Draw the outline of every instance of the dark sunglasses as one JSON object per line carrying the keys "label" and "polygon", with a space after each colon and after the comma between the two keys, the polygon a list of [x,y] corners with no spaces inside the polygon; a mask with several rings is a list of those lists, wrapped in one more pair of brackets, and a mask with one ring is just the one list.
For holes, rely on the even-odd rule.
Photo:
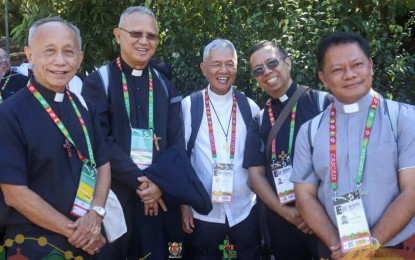
{"label": "dark sunglasses", "polygon": [[159,36],[159,35],[151,33],[146,33],[135,31],[127,31],[127,30],[120,27],[117,27],[121,30],[127,32],[130,36],[130,37],[138,39],[142,39],[144,37],[149,41],[154,41],[158,40]]}
{"label": "dark sunglasses", "polygon": [[[277,59],[278,58],[271,59],[265,62],[265,66],[269,69],[271,70],[278,67],[281,59],[285,59],[287,57],[282,57]],[[265,72],[265,67],[263,66],[258,66],[251,70],[251,72],[255,78],[256,77],[262,76]]]}

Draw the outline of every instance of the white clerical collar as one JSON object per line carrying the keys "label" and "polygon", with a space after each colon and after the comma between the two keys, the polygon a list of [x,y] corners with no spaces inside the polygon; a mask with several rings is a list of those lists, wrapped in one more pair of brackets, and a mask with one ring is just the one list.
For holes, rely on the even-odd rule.
{"label": "white clerical collar", "polygon": [[131,75],[134,76],[142,76],[143,70],[140,70],[132,69]]}
{"label": "white clerical collar", "polygon": [[55,96],[54,101],[57,102],[63,102],[64,98],[64,95],[66,94],[62,93],[56,93]]}
{"label": "white clerical collar", "polygon": [[354,103],[350,104],[344,104],[343,107],[344,112],[349,114],[350,113],[354,113],[359,111],[359,104],[357,103]]}
{"label": "white clerical collar", "polygon": [[221,95],[216,93],[212,91],[211,86],[209,83],[208,88],[208,94],[210,99],[217,100],[226,100],[230,98],[232,98],[233,89],[231,86],[230,88],[226,94]]}
{"label": "white clerical collar", "polygon": [[289,98],[285,93],[283,96],[279,97],[280,102],[282,103],[289,99]]}

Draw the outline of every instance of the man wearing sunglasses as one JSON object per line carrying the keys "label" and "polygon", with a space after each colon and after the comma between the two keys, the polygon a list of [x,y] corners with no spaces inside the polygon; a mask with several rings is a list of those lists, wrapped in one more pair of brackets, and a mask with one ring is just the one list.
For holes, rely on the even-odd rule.
{"label": "man wearing sunglasses", "polygon": [[143,171],[169,147],[178,144],[184,145],[183,125],[181,114],[181,98],[173,84],[154,68],[149,63],[156,50],[159,39],[159,30],[154,13],[146,7],[140,6],[128,7],[122,14],[118,26],[113,32],[120,49],[120,56],[104,67],[107,72],[106,76],[99,71],[93,73],[84,80],[82,95],[94,103],[102,116],[101,125],[105,130],[111,150],[112,188],[118,197],[123,207],[128,230],[127,234],[111,244],[108,250],[113,252],[103,254],[105,259],[139,259],[151,253],[150,259],[165,259],[168,255],[168,242],[181,242],[182,231],[180,224],[181,215],[180,206],[166,205],[161,197],[162,191],[152,182],[143,175]]}
{"label": "man wearing sunglasses", "polygon": [[[287,106],[297,90],[300,86],[292,80],[290,73],[292,64],[292,60],[282,48],[269,41],[262,41],[252,47],[250,54],[250,69],[255,79],[261,88],[268,93],[270,97],[263,109],[251,123],[248,132],[243,166],[248,169],[252,188],[265,205],[262,212],[266,225],[264,235],[273,255],[280,260],[296,260],[317,259],[317,239],[303,220],[295,206],[295,197],[293,193],[293,184],[289,180],[292,169],[295,139],[297,132],[302,124],[315,116],[330,103],[330,97],[310,88],[306,89],[292,106]],[[282,125],[270,147],[268,158],[264,149],[272,126],[280,120],[283,120]],[[286,105],[287,115],[284,119],[279,117]]]}

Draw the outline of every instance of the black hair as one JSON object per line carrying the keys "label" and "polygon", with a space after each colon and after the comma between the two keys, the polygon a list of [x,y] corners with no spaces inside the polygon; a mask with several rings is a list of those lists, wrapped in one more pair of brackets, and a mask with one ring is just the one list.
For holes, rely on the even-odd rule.
{"label": "black hair", "polygon": [[360,35],[356,33],[346,32],[336,32],[322,39],[318,45],[317,52],[316,56],[317,56],[318,67],[319,71],[322,71],[324,65],[324,61],[325,55],[330,47],[350,43],[357,43],[364,53],[367,58],[371,58],[370,50],[368,41]]}
{"label": "black hair", "polygon": [[271,41],[266,40],[262,40],[254,45],[249,51],[249,60],[253,54],[260,49],[267,46],[271,46],[277,49],[280,54],[283,57],[287,57],[288,55],[284,49],[275,43]]}

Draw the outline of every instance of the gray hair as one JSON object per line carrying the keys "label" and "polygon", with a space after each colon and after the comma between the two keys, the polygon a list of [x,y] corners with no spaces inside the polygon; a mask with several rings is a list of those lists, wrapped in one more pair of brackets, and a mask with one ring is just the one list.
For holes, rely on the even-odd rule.
{"label": "gray hair", "polygon": [[207,45],[205,46],[203,54],[203,62],[207,62],[206,61],[210,53],[214,50],[224,50],[228,49],[232,51],[233,51],[235,57],[237,60],[237,55],[236,50],[232,42],[228,40],[224,39],[215,39]]}
{"label": "gray hair", "polygon": [[34,23],[32,25],[29,30],[28,41],[30,47],[30,44],[31,40],[39,27],[45,24],[52,22],[58,22],[62,23],[70,28],[75,34],[78,41],[79,47],[81,50],[82,48],[82,41],[80,33],[80,31],[77,26],[59,17],[50,17],[46,18],[43,18],[38,20]]}
{"label": "gray hair", "polygon": [[139,13],[146,14],[152,17],[156,20],[155,14],[148,8],[144,6],[131,6],[124,10],[120,17],[119,23],[118,26],[120,27],[121,25],[124,21],[127,16],[134,13]]}

